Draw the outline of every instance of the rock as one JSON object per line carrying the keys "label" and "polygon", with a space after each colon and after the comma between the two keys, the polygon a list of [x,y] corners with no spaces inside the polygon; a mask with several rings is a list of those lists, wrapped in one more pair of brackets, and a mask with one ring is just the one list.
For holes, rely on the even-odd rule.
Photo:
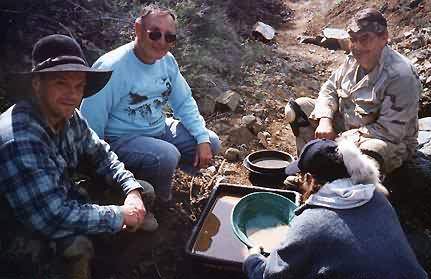
{"label": "rock", "polygon": [[412,29],[412,30],[405,32],[403,33],[405,34],[403,34],[405,38],[409,38],[410,37],[414,34],[415,30],[416,29]]}
{"label": "rock", "polygon": [[235,148],[231,148],[233,147],[226,149],[224,156],[227,161],[232,162],[236,162],[241,160],[241,151]]}
{"label": "rock", "polygon": [[343,29],[335,28],[324,28],[322,32],[324,36],[328,38],[339,39],[347,39],[349,38],[349,34]]}
{"label": "rock", "polygon": [[414,1],[410,1],[410,3],[408,5],[410,9],[416,8],[422,1],[423,0],[412,0]]}
{"label": "rock", "polygon": [[199,108],[200,113],[204,114],[210,114],[214,112],[215,110],[216,105],[216,101],[212,98],[207,95],[206,95],[197,99],[197,103]]}
{"label": "rock", "polygon": [[233,167],[229,167],[227,168],[223,171],[223,175],[233,175],[237,174],[238,171]]}
{"label": "rock", "polygon": [[268,147],[268,143],[267,138],[263,132],[259,132],[257,135],[258,140],[259,138],[259,143],[266,148]]}
{"label": "rock", "polygon": [[[420,132],[425,131],[431,131],[431,117],[427,117],[419,119],[418,124],[418,125]],[[430,139],[431,141],[431,138]]]}
{"label": "rock", "polygon": [[265,135],[265,138],[270,138],[271,136],[271,134],[269,132],[265,131],[263,132],[262,133],[264,137]]}
{"label": "rock", "polygon": [[[334,45],[338,44],[340,49],[345,51],[346,52],[350,52],[350,48],[349,37],[348,33],[345,30],[336,28],[325,28],[322,32],[324,36],[327,41],[331,40],[335,40]],[[324,41],[321,42],[324,43]],[[338,48],[334,48],[337,49],[339,49]]]}
{"label": "rock", "polygon": [[243,126],[238,126],[240,127],[235,127],[231,129],[228,133],[229,133],[229,138],[232,143],[237,145],[250,143],[255,137],[252,133],[247,127]]}
{"label": "rock", "polygon": [[[429,202],[431,198],[431,157],[418,150],[413,158],[406,162],[398,169],[388,175],[383,184],[391,191],[390,197],[391,203],[396,209],[401,218],[405,220],[404,224],[408,225],[408,221],[421,220],[422,224],[431,224],[431,207]],[[419,241],[414,241],[409,237],[414,230],[417,230],[414,226],[413,229],[408,230],[408,239],[419,261],[425,262],[430,260],[430,253],[431,245],[428,240],[428,248],[423,239]]]}
{"label": "rock", "polygon": [[321,35],[313,37],[311,36],[302,36],[298,38],[301,44],[302,43],[311,44],[320,45],[321,42],[323,38],[323,36],[319,36]]}
{"label": "rock", "polygon": [[414,38],[410,41],[410,44],[412,49],[417,49],[421,47],[422,45],[422,43],[420,39],[416,37]]}
{"label": "rock", "polygon": [[216,167],[214,166],[210,166],[206,169],[209,173],[214,174],[216,171]]}
{"label": "rock", "polygon": [[216,108],[221,106],[221,110],[225,110],[228,109],[231,111],[235,111],[238,106],[240,102],[240,96],[237,92],[230,90],[228,90],[223,93],[217,97],[216,102]]}
{"label": "rock", "polygon": [[416,153],[413,158],[407,161],[398,169],[388,175],[383,184],[391,191],[391,201],[397,209],[412,216],[406,218],[417,218],[427,223],[431,222],[430,207],[429,201],[431,198],[431,143],[431,117],[419,119],[419,135],[418,139],[419,143]]}
{"label": "rock", "polygon": [[336,28],[326,28],[322,30],[323,36],[319,35],[314,37],[304,37],[300,39],[300,43],[308,43],[313,44],[333,50],[338,50],[340,49],[346,52],[350,52],[348,34],[345,30]]}
{"label": "rock", "polygon": [[253,134],[257,135],[260,131],[262,131],[264,127],[261,119],[260,118],[256,118],[256,120],[249,128],[253,133]]}
{"label": "rock", "polygon": [[251,110],[255,116],[259,117],[263,117],[265,115],[266,111],[264,108],[260,107],[254,107],[256,108],[251,108]]}
{"label": "rock", "polygon": [[241,125],[243,125],[247,127],[250,127],[255,121],[256,123],[256,117],[253,115],[245,115],[247,116],[243,116],[241,120]]}
{"label": "rock", "polygon": [[262,22],[258,21],[253,27],[252,31],[252,35],[256,38],[262,38],[267,41],[268,41],[272,40],[275,36],[275,29],[269,25],[266,24]]}
{"label": "rock", "polygon": [[425,85],[431,85],[431,76],[429,76],[425,82]]}

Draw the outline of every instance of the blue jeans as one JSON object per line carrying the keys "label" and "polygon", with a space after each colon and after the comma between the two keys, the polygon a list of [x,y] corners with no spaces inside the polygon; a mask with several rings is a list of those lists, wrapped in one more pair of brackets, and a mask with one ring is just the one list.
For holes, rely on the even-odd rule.
{"label": "blue jeans", "polygon": [[[197,142],[179,121],[172,118],[167,118],[165,132],[161,135],[157,137],[153,137],[141,135],[130,135],[108,140],[112,150],[118,155],[119,160],[123,162],[128,170],[132,172],[137,179],[146,180],[154,186],[157,197],[163,201],[167,201],[171,199],[171,192],[173,175],[177,166],[190,174],[194,174],[197,170],[193,165]],[[221,145],[218,136],[212,131],[208,130],[212,151],[215,155],[220,149]]]}

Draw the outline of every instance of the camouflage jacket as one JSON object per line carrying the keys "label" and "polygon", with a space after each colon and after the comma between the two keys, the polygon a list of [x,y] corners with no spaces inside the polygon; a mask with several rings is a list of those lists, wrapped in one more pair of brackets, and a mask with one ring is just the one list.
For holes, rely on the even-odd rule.
{"label": "camouflage jacket", "polygon": [[396,144],[404,144],[411,155],[417,145],[418,123],[418,103],[422,88],[421,83],[414,67],[406,58],[391,48],[387,46],[383,49],[378,65],[362,79],[358,79],[359,64],[351,53],[345,61],[324,84],[319,93],[314,111],[310,114],[310,119],[316,120],[323,117],[334,118],[338,113],[342,120],[345,130],[358,129],[362,136],[379,139]]}

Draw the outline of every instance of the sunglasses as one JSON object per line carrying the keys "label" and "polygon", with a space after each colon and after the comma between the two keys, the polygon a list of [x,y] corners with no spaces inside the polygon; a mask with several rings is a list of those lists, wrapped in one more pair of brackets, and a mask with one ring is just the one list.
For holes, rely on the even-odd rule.
{"label": "sunglasses", "polygon": [[161,39],[162,35],[164,35],[164,38],[167,43],[171,43],[175,42],[177,38],[175,33],[171,33],[167,32],[168,33],[163,33],[159,31],[155,31],[147,30],[147,32],[149,36],[150,39],[154,41],[157,41]]}

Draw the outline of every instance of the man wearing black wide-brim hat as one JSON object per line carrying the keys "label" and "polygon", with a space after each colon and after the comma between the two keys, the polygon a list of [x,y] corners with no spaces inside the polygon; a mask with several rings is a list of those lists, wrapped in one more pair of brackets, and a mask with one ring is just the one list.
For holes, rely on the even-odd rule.
{"label": "man wearing black wide-brim hat", "polygon": [[[87,235],[115,233],[125,229],[132,231],[139,229],[150,230],[157,230],[157,223],[153,217],[146,216],[146,210],[140,193],[155,192],[151,185],[143,181],[138,182],[117,158],[108,145],[100,139],[90,128],[77,109],[83,98],[93,95],[105,86],[111,75],[110,70],[96,70],[89,68],[79,44],[72,38],[62,35],[50,35],[39,40],[34,46],[32,55],[33,63],[32,72],[13,74],[9,77],[8,94],[16,103],[0,116],[0,188],[1,208],[0,221],[8,228],[1,233],[0,275],[38,277],[40,271],[28,268],[36,264],[30,260],[22,264],[12,265],[5,263],[14,261],[23,249],[31,252],[30,259],[36,260],[41,252],[40,248],[34,250],[36,240],[41,239],[53,241],[57,244],[56,255],[68,258],[68,263],[79,263],[79,270],[72,270],[66,275],[73,278],[75,271],[80,273],[79,278],[88,278],[89,261],[93,252],[92,244]],[[93,166],[94,173],[104,178],[107,184],[123,191],[125,198],[122,206],[111,205],[102,206],[82,201],[83,194],[73,182],[71,177],[84,159],[86,163]],[[17,238],[23,239],[20,243]]]}

